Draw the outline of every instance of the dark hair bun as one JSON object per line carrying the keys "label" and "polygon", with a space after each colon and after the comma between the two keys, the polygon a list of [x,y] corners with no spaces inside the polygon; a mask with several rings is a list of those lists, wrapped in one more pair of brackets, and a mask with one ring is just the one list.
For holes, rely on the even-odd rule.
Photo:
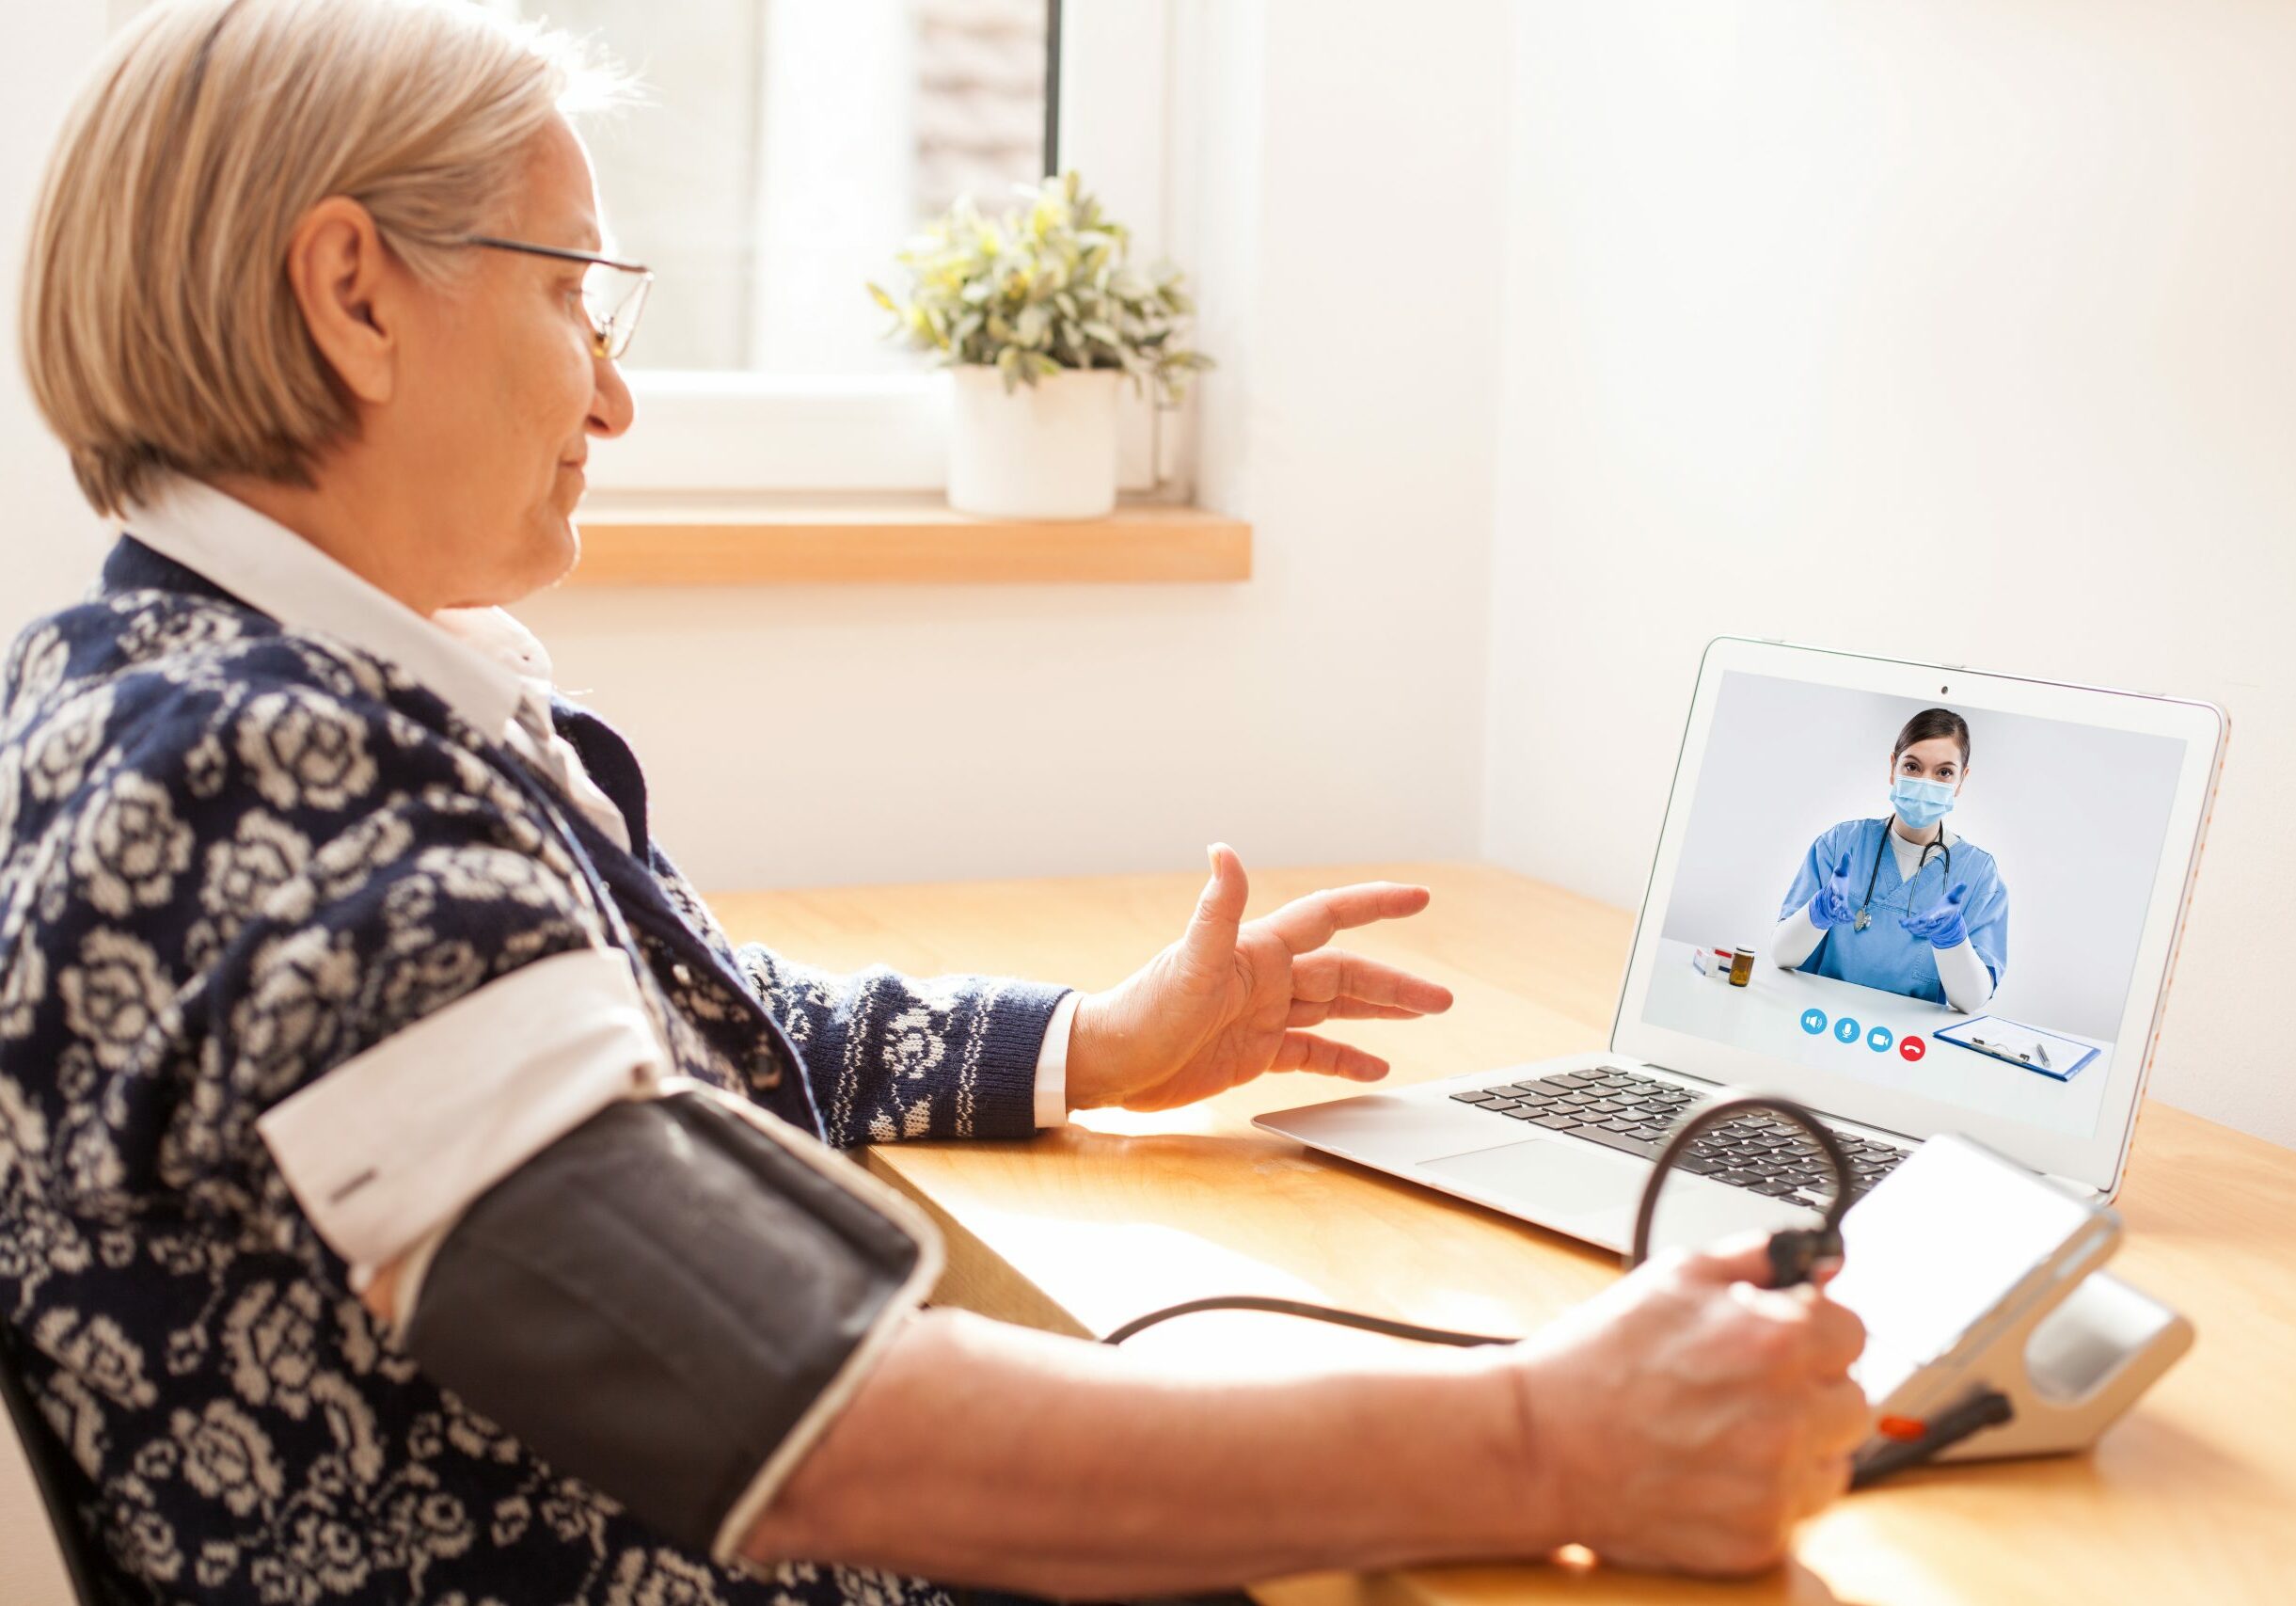
{"label": "dark hair bun", "polygon": [[1968,724],[1961,716],[1946,708],[1931,708],[1913,716],[1899,732],[1892,750],[1892,761],[1911,746],[1923,741],[1941,738],[1953,738],[1961,748],[1963,768],[1969,765],[1971,738]]}

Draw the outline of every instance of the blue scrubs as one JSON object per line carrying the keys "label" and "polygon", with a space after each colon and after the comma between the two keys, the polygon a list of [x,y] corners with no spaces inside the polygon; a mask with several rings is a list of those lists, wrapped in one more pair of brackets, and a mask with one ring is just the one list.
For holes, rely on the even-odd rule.
{"label": "blue scrubs", "polygon": [[1940,1004],[1946,1001],[1929,942],[1906,930],[1899,921],[1910,912],[1926,910],[1958,883],[1969,886],[1963,904],[1968,938],[1998,985],[2005,968],[2008,897],[1994,858],[1964,838],[1952,844],[1950,875],[1942,852],[1933,852],[1910,883],[1900,876],[1895,854],[1883,843],[1888,819],[1845,820],[1814,840],[1782,902],[1781,920],[1806,907],[1845,855],[1849,859],[1852,908],[1861,908],[1869,873],[1874,876],[1869,926],[1861,932],[1850,923],[1830,929],[1800,970]]}

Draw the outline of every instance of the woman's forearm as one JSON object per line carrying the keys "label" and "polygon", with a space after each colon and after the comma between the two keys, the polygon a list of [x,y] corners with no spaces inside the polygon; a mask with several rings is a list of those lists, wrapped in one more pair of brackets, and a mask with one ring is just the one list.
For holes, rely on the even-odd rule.
{"label": "woman's forearm", "polygon": [[1941,986],[1952,1008],[1963,1013],[1973,1013],[1990,1001],[1996,983],[1987,963],[1966,938],[1950,947],[1935,950],[1934,957]]}
{"label": "woman's forearm", "polygon": [[1807,962],[1826,934],[1812,921],[1806,906],[1796,910],[1781,920],[1774,930],[1770,946],[1773,962],[1781,968],[1796,969]]}
{"label": "woman's forearm", "polygon": [[1371,1367],[1255,1377],[1239,1368],[1217,1374],[938,1310],[916,1316],[774,1500],[743,1550],[756,1560],[805,1559],[870,1566],[960,1582],[1087,1598],[1213,1587],[1295,1571],[1505,1554],[1540,1555],[1560,1541],[1539,1532],[1541,1498],[1522,1486],[1524,1431],[1514,1389],[1486,1352],[1401,1351]]}

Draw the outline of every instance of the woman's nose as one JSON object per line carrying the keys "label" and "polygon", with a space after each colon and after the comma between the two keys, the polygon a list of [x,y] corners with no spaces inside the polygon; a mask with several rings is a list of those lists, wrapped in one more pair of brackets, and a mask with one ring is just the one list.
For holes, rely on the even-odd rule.
{"label": "woman's nose", "polygon": [[595,384],[586,428],[591,435],[604,438],[613,438],[626,432],[634,421],[635,409],[634,399],[615,362],[611,358],[600,358],[594,361]]}

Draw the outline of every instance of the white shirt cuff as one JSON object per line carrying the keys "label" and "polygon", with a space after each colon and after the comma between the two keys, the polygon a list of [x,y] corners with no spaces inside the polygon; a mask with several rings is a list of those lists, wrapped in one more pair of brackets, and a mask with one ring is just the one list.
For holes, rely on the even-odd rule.
{"label": "white shirt cuff", "polygon": [[324,1241],[351,1265],[355,1286],[430,1241],[490,1187],[599,1110],[654,1086],[667,1062],[625,956],[612,949],[582,949],[536,960],[424,1017],[340,1065],[267,1111],[256,1127],[298,1203]]}
{"label": "white shirt cuff", "polygon": [[1038,1129],[1068,1124],[1069,1115],[1067,1100],[1067,1064],[1073,1021],[1082,994],[1072,990],[1061,998],[1048,1024],[1037,1060],[1034,1098],[1033,1122]]}

